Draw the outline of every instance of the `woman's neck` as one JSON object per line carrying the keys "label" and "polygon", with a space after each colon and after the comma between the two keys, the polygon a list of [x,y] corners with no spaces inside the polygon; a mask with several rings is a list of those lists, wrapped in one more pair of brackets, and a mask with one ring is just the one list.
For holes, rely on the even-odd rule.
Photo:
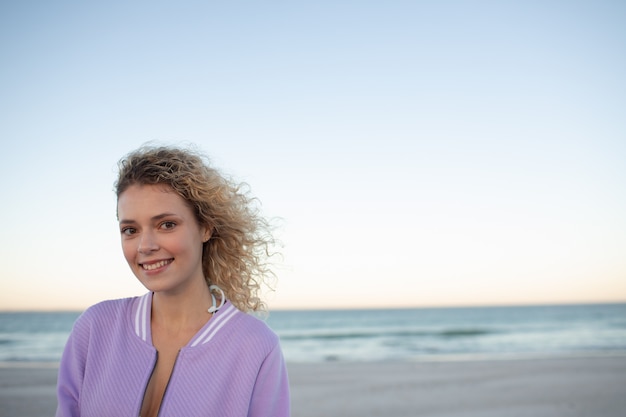
{"label": "woman's neck", "polygon": [[204,281],[196,285],[191,286],[183,291],[174,294],[165,292],[158,292],[153,294],[152,301],[152,324],[171,331],[193,329],[198,330],[212,315],[206,310],[213,304],[208,286]]}

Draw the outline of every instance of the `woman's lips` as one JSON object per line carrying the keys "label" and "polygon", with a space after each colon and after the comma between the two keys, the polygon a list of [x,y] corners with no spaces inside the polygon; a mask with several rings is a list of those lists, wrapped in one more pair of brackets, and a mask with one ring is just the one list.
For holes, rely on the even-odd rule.
{"label": "woman's lips", "polygon": [[172,259],[168,259],[166,260],[160,260],[155,262],[147,263],[141,263],[140,265],[144,271],[151,271],[156,269],[161,268],[169,264],[174,260]]}

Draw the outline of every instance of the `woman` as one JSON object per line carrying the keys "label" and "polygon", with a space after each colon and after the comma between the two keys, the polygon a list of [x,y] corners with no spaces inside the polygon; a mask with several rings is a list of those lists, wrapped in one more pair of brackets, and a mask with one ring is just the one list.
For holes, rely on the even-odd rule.
{"label": "woman", "polygon": [[120,162],[116,186],[118,215],[123,253],[132,271],[149,292],[145,296],[102,302],[86,310],[77,321],[66,345],[59,372],[57,417],[82,416],[112,417],[129,416],[151,417],[160,416],[253,416],[280,417],[289,415],[289,393],[286,369],[277,337],[265,324],[246,312],[262,310],[264,306],[257,294],[264,275],[269,272],[264,262],[271,240],[266,223],[253,208],[247,195],[205,163],[203,158],[191,151],[164,147],[146,147],[133,152]]}

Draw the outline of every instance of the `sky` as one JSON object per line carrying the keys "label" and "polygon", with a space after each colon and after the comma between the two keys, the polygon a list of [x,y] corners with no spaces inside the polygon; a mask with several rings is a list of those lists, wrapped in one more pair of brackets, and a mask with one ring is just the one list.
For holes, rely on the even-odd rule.
{"label": "sky", "polygon": [[273,259],[277,278],[265,295],[270,308],[366,308],[626,302],[626,25],[626,3],[619,1],[275,1],[85,2],[63,1],[0,2],[0,138],[4,157],[0,167],[3,227],[0,236],[0,310],[80,310],[101,300],[139,295],[146,291],[135,279],[122,256],[113,187],[119,158],[147,142],[170,145],[195,144],[223,173],[249,185],[267,217],[274,219],[282,257]]}

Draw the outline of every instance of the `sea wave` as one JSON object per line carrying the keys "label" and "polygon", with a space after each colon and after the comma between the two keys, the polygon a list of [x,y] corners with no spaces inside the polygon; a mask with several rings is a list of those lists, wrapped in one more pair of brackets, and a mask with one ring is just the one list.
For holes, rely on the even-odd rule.
{"label": "sea wave", "polygon": [[303,340],[325,340],[378,338],[397,337],[401,338],[412,337],[422,338],[426,337],[431,338],[453,338],[476,337],[499,333],[501,332],[495,329],[477,328],[451,328],[440,330],[358,330],[336,331],[328,331],[322,330],[318,332],[281,332],[280,336],[282,340],[288,340],[292,341]]}

